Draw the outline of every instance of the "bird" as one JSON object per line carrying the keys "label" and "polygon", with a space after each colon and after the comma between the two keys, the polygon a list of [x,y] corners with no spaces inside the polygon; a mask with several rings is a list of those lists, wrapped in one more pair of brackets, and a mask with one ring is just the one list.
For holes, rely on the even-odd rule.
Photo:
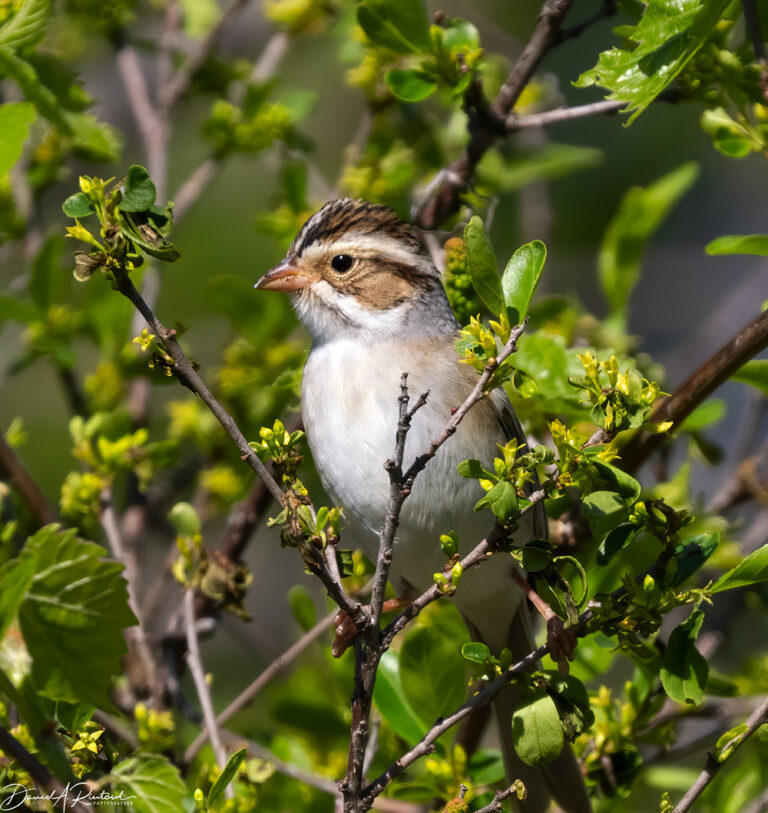
{"label": "bird", "polygon": [[[323,487],[344,510],[345,530],[374,562],[389,499],[389,477],[383,465],[393,454],[402,373],[406,373],[409,392],[428,393],[425,405],[415,413],[405,442],[404,464],[429,447],[477,382],[477,372],[461,362],[454,347],[460,327],[452,311],[438,269],[420,240],[418,231],[385,205],[347,198],[329,201],[301,226],[284,259],[256,282],[257,290],[287,292],[299,319],[311,333],[312,345],[303,372],[300,406],[308,443]],[[394,543],[390,580],[398,596],[413,596],[428,588],[447,562],[438,542],[441,532],[456,531],[462,556],[484,538],[490,527],[488,514],[472,511],[481,493],[477,482],[457,475],[458,464],[473,457],[488,465],[510,438],[525,443],[525,435],[504,390],[494,389],[468,412],[456,431],[416,480],[403,506]],[[499,554],[464,574],[453,599],[474,639],[482,641],[496,654],[507,646],[516,660],[534,649],[530,614],[522,591],[511,579],[512,558]],[[520,698],[511,686],[498,694],[493,702],[508,780],[522,779],[528,792],[525,802],[515,802],[514,810],[536,813],[547,811],[553,798],[568,813],[591,811],[581,772],[569,744],[553,763],[532,768],[518,758],[512,740],[512,714]],[[519,544],[546,536],[547,522],[540,502],[522,517],[513,540]]]}

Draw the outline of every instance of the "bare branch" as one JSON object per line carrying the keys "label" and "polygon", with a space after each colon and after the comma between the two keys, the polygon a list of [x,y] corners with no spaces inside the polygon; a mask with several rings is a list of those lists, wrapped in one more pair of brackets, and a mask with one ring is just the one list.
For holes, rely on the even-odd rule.
{"label": "bare branch", "polygon": [[13,758],[30,776],[37,785],[51,795],[51,800],[54,806],[60,806],[78,813],[92,812],[94,808],[91,804],[77,800],[75,796],[71,799],[68,798],[68,787],[55,777],[8,731],[0,725],[0,751]]}
{"label": "bare branch", "polygon": [[490,803],[477,810],[476,813],[501,813],[504,809],[503,801],[518,793],[517,792],[516,788],[514,786],[501,790],[496,791],[494,798]]}
{"label": "bare branch", "polygon": [[505,123],[508,132],[512,133],[522,129],[536,127],[545,127],[552,124],[597,115],[608,115],[616,113],[626,106],[626,102],[606,100],[577,106],[556,108],[542,113],[519,116],[513,113],[508,116]]}
{"label": "bare branch", "polygon": [[[320,621],[282,654],[266,667],[256,679],[244,690],[222,711],[216,716],[216,723],[221,727],[238,712],[248,705],[272,678],[290,664],[305,650],[313,643],[322,637],[332,625],[336,614],[335,610]],[[195,757],[208,738],[207,728],[188,746],[184,753],[183,762],[190,763]]]}
{"label": "bare branch", "polygon": [[100,494],[100,522],[113,555],[125,568],[124,573],[127,583],[129,605],[137,620],[137,625],[126,629],[125,633],[129,643],[140,659],[146,673],[146,679],[157,708],[161,708],[163,704],[161,683],[158,674],[158,670],[151,652],[146,632],[146,627],[137,594],[137,588],[139,577],[135,556],[125,549],[121,536],[110,487],[105,487]]}
{"label": "bare branch", "polygon": [[674,809],[672,813],[685,813],[690,810],[694,802],[712,781],[725,763],[746,740],[764,723],[768,722],[768,696],[766,696],[746,721],[746,728],[739,738],[721,758],[717,759],[712,753],[708,754],[706,765],[694,783]]}
{"label": "bare branch", "polygon": [[5,438],[4,434],[0,432],[0,470],[6,473],[19,495],[30,511],[38,525],[42,526],[56,521],[57,517],[36,482]]}
{"label": "bare branch", "polygon": [[193,678],[203,714],[205,728],[212,745],[215,757],[219,767],[223,769],[227,761],[226,752],[220,740],[219,732],[214,713],[212,701],[201,658],[195,624],[194,601],[194,591],[191,587],[185,591],[183,602],[188,650],[187,659],[190,672]]}

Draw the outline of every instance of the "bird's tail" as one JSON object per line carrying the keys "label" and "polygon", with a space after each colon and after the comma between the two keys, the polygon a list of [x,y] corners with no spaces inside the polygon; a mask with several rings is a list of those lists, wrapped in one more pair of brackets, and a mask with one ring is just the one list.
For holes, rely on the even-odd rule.
{"label": "bird's tail", "polygon": [[[580,768],[570,745],[567,741],[561,753],[553,762],[533,767],[524,763],[516,753],[513,742],[512,717],[521,700],[521,694],[511,685],[494,697],[493,706],[497,723],[507,779],[510,784],[519,779],[524,783],[527,793],[525,801],[518,801],[513,795],[510,809],[516,813],[547,813],[553,799],[565,813],[589,813],[592,809]],[[509,631],[507,644],[514,657],[523,657],[535,648],[532,637],[528,607],[523,602],[515,615]],[[483,641],[482,631],[473,623],[469,623],[472,630]]]}

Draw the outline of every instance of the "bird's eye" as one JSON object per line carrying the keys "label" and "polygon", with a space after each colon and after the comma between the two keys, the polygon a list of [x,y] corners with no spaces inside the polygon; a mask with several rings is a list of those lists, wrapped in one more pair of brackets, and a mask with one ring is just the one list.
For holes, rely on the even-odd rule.
{"label": "bird's eye", "polygon": [[337,273],[345,273],[352,267],[354,260],[351,256],[343,254],[334,256],[331,262],[331,266]]}

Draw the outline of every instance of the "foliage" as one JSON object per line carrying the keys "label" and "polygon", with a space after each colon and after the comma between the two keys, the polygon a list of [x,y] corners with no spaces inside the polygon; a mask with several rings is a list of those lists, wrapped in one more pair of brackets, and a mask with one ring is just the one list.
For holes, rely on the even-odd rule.
{"label": "foliage", "polygon": [[[428,15],[422,2],[268,0],[261,9],[274,34],[257,69],[215,45],[233,13],[212,0],[138,6],[133,0],[17,0],[0,5],[0,233],[17,270],[0,303],[9,393],[29,368],[53,370],[67,397],[70,461],[53,465],[42,495],[21,464],[30,432],[19,415],[2,439],[0,498],[0,723],[59,782],[85,780],[110,808],[163,813],[194,810],[332,811],[335,783],[347,769],[353,655],[334,659],[324,640],[284,680],[258,696],[255,714],[241,713],[223,748],[195,745],[201,719],[182,676],[189,639],[180,608],[182,592],[196,591],[197,636],[223,611],[248,622],[248,590],[258,573],[242,552],[260,517],[270,515],[261,543],[296,548],[308,573],[318,574],[318,556],[333,564],[351,597],[361,598],[372,568],[347,537],[342,508],[326,504],[294,413],[306,349],[283,305],[254,303],[248,282],[224,257],[197,299],[226,319],[230,337],[209,342],[196,324],[163,329],[133,319],[184,310],[153,291],[185,272],[194,235],[173,230],[197,200],[216,200],[205,184],[225,165],[271,167],[269,199],[243,207],[278,255],[321,200],[313,151],[328,99],[286,81],[274,55],[322,47],[337,54],[348,85],[366,102],[365,120],[348,146],[336,142],[338,192],[385,202],[405,217],[449,183],[468,135],[483,142],[442,246],[447,294],[458,320],[457,358],[485,378],[485,393],[504,388],[533,444],[506,443],[493,460],[466,459],[455,475],[477,482],[476,510],[499,540],[491,552],[526,572],[529,582],[568,633],[581,637],[572,664],[548,654],[526,671],[515,667],[519,654],[473,642],[449,597],[462,590],[466,555],[477,544],[446,528],[438,540],[446,565],[432,576],[436,595],[380,660],[373,698],[381,727],[368,778],[380,775],[443,719],[495,680],[510,682],[521,699],[511,723],[518,756],[530,766],[552,761],[572,742],[598,809],[634,810],[670,801],[693,782],[659,772],[661,760],[678,769],[689,733],[688,720],[716,708],[729,723],[705,744],[724,769],[702,799],[702,810],[742,810],[768,780],[764,735],[749,740],[741,709],[728,701],[768,692],[764,646],[714,663],[702,650],[721,615],[765,616],[768,545],[747,548],[737,505],[766,499],[756,448],[738,469],[732,503],[693,496],[691,462],[718,460],[705,432],[722,416],[722,401],[695,402],[684,420],[659,418],[665,372],[639,350],[627,327],[648,247],[701,171],[692,160],[624,191],[595,246],[596,284],[609,306],[602,320],[575,299],[544,294],[558,245],[531,238],[512,251],[502,212],[519,191],[597,166],[604,156],[597,148],[537,141],[514,147],[505,136],[531,114],[546,114],[562,101],[550,76],[530,77],[511,112],[497,101],[510,68],[481,21]],[[579,77],[575,61],[560,67],[562,83],[604,88],[632,123],[659,100],[692,102],[718,159],[768,156],[765,33],[726,0],[619,0],[620,23]],[[385,789],[387,796],[449,810],[475,810],[491,803],[505,776],[501,755],[493,746],[468,752],[447,733]],[[121,71],[152,171],[123,159],[123,139],[74,70],[81,56],[117,51],[98,71]],[[182,107],[199,121],[193,140],[204,161],[186,185],[167,195],[170,128]],[[705,246],[709,255],[768,255],[768,235],[723,235]],[[318,604],[301,583],[289,591],[286,610],[317,641]],[[768,361],[753,357],[728,372],[758,398],[768,394]],[[239,450],[219,427],[229,425],[181,368],[178,349],[247,439]],[[272,505],[241,463],[250,454],[266,464],[284,491],[282,505]],[[0,786],[38,787],[40,779],[8,751],[0,754]],[[540,501],[551,520],[551,538],[515,543],[514,532]],[[169,572],[150,585],[162,553],[144,560],[139,542],[148,529],[171,544]],[[665,446],[656,472],[630,465],[633,447],[653,435]],[[158,50],[158,93],[148,96],[143,74],[133,43]],[[230,660],[212,671],[217,710],[229,699]],[[196,229],[211,239],[228,215],[223,208]],[[237,671],[256,679],[257,663],[239,653]],[[521,323],[514,353],[503,353]],[[51,220],[49,199],[64,201]]]}

